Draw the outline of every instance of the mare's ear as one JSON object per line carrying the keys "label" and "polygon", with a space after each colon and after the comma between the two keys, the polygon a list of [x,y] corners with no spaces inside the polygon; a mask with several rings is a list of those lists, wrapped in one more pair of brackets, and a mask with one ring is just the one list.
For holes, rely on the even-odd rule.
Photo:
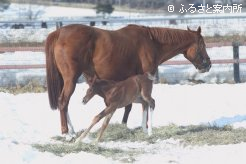
{"label": "mare's ear", "polygon": [[190,31],[191,31],[189,27],[187,25],[187,30]]}
{"label": "mare's ear", "polygon": [[201,27],[199,26],[197,30],[197,33],[200,34],[201,34]]}

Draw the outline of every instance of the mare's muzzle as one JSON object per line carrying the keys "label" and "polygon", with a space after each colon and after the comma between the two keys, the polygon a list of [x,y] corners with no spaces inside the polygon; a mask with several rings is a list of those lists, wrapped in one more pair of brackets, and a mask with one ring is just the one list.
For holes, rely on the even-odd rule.
{"label": "mare's muzzle", "polygon": [[201,64],[202,65],[197,66],[198,70],[199,68],[199,73],[204,73],[209,71],[211,67],[211,62],[209,58],[205,58],[205,60],[204,58]]}

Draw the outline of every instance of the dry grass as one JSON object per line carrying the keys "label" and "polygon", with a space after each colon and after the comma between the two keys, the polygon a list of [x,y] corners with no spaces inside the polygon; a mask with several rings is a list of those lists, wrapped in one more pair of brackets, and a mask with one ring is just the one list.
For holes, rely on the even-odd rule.
{"label": "dry grass", "polygon": [[40,83],[38,81],[34,80],[32,81],[28,81],[30,82],[26,85],[21,85],[6,87],[0,87],[0,92],[10,93],[12,94],[16,94],[14,95],[18,94],[31,92],[32,93],[41,93],[46,91],[47,90],[46,86],[40,85]]}
{"label": "dry grass", "polygon": [[[230,126],[220,127],[208,125],[201,125],[197,126],[193,125],[189,126],[179,126],[173,125],[165,126],[153,129],[153,135],[150,137],[144,133],[143,133],[141,128],[129,129],[125,126],[120,124],[113,124],[108,127],[102,138],[104,142],[105,141],[122,141],[141,142],[146,141],[151,144],[155,143],[160,140],[164,140],[172,138],[180,140],[188,145],[218,145],[231,144],[235,144],[243,142],[246,142],[246,129],[234,129]],[[96,138],[98,131],[91,134],[91,138]]]}
{"label": "dry grass", "polygon": [[86,152],[100,155],[104,156],[108,158],[112,158],[114,160],[118,160],[122,162],[131,162],[135,161],[134,155],[135,156],[136,156],[141,153],[141,151],[121,150],[122,149],[112,148],[107,148],[93,144],[88,143],[84,143],[80,142],[81,143],[71,143],[51,144],[33,144],[32,146],[42,152],[50,152],[58,156],[63,156],[67,154],[73,153]]}
{"label": "dry grass", "polygon": [[[219,127],[215,126],[207,125],[201,125],[197,126],[193,125],[189,126],[177,126],[173,124],[153,129],[153,134],[150,138],[147,134],[143,133],[141,128],[132,129],[128,129],[125,125],[117,124],[111,124],[104,133],[103,138],[104,145],[110,142],[112,145],[112,142],[122,142],[122,144],[131,142],[133,143],[140,142],[147,143],[148,145],[157,144],[157,145],[162,141],[172,138],[180,141],[184,145],[197,145],[201,146],[206,144],[207,145],[218,145],[235,144],[243,142],[246,142],[246,129],[234,129],[230,126]],[[63,156],[67,154],[74,153],[78,153],[82,151],[90,153],[102,155],[109,158],[123,162],[131,162],[135,161],[137,156],[144,153],[153,153],[155,151],[136,148],[122,149],[121,147],[113,148],[88,143],[84,143],[64,142],[62,137],[54,137],[53,140],[58,140],[62,143],[50,144],[35,144],[32,146],[40,151],[45,152],[51,152],[59,156]],[[93,141],[95,139],[98,132],[90,133],[90,137]]]}

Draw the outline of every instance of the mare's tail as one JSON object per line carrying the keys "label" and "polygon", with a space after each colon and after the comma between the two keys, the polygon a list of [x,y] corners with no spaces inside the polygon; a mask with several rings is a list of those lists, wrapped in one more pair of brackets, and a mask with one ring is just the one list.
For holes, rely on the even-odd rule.
{"label": "mare's tail", "polygon": [[49,100],[50,107],[54,110],[58,108],[58,102],[59,94],[60,96],[64,83],[63,85],[63,80],[60,73],[59,73],[55,60],[54,54],[54,50],[55,44],[58,38],[60,29],[57,30],[49,34],[46,40],[45,46],[46,62],[46,72],[47,84]]}

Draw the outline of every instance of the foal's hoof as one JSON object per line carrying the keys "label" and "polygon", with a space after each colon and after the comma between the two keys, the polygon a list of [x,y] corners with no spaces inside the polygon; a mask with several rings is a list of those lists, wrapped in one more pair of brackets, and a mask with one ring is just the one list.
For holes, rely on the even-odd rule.
{"label": "foal's hoof", "polygon": [[84,98],[82,100],[82,104],[85,105],[86,105],[88,101]]}
{"label": "foal's hoof", "polygon": [[75,141],[76,144],[81,143],[81,139],[79,138],[78,137]]}
{"label": "foal's hoof", "polygon": [[83,141],[82,140],[86,137],[86,134],[83,132],[76,140],[75,143],[79,143]]}
{"label": "foal's hoof", "polygon": [[143,128],[143,132],[146,133],[148,133],[148,129],[147,128]]}
{"label": "foal's hoof", "polygon": [[97,139],[95,140],[90,144],[97,146],[98,146],[99,141]]}

